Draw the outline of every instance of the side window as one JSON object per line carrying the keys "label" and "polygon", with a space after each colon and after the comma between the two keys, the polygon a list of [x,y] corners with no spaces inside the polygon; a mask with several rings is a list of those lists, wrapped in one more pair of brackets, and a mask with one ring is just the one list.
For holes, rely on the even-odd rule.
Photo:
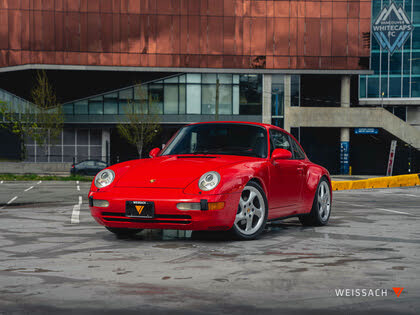
{"label": "side window", "polygon": [[86,166],[90,167],[95,166],[95,162],[93,161],[87,161],[86,164]]}
{"label": "side window", "polygon": [[293,154],[293,158],[298,160],[305,159],[305,154],[299,145],[292,139],[291,138],[292,144]]}
{"label": "side window", "polygon": [[271,154],[274,150],[279,148],[288,150],[292,152],[289,136],[281,132],[276,130],[270,129],[271,153],[270,151]]}
{"label": "side window", "polygon": [[104,168],[106,167],[106,163],[102,162],[95,162],[96,166]]}

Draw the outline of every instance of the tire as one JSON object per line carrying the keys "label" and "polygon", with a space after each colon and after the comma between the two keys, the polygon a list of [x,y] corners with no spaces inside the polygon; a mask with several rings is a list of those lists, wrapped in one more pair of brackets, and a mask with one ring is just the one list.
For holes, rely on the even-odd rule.
{"label": "tire", "polygon": [[323,176],[318,184],[313,203],[311,211],[309,214],[299,216],[299,219],[302,224],[306,226],[322,226],[327,224],[329,220],[331,212],[331,193],[330,186],[326,178]]}
{"label": "tire", "polygon": [[230,231],[235,239],[244,240],[251,240],[256,238],[261,234],[265,227],[268,215],[268,204],[266,196],[260,185],[255,182],[251,181],[244,188],[242,192],[238,206],[238,208],[234,223]]}
{"label": "tire", "polygon": [[118,237],[126,237],[134,235],[142,231],[142,229],[136,229],[122,228],[118,228],[106,227],[106,229],[113,233]]}

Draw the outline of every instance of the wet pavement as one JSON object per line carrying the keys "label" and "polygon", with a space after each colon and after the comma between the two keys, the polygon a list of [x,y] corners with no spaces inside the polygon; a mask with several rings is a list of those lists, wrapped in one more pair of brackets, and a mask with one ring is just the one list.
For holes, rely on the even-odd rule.
{"label": "wet pavement", "polygon": [[[339,311],[347,313],[396,314],[416,313],[420,307],[420,187],[334,192],[333,209],[330,225],[323,227],[302,227],[296,219],[275,222],[269,225],[260,239],[246,242],[233,241],[222,233],[198,233],[171,231],[143,231],[134,237],[119,239],[99,225],[91,218],[87,204],[88,183],[64,182],[2,182],[0,189],[0,313],[79,313],[122,313],[162,314],[170,312],[176,314],[215,314],[223,313],[242,314],[315,313],[332,314]],[[351,289],[346,292],[353,296],[337,297],[337,289]],[[364,289],[382,296],[356,296]],[[404,287],[399,297],[393,292],[393,287]],[[80,207],[78,218],[71,223]]]}

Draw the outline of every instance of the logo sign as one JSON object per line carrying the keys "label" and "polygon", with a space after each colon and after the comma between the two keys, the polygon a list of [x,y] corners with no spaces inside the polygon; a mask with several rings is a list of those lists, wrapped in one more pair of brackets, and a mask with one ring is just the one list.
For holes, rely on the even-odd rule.
{"label": "logo sign", "polygon": [[395,293],[397,296],[398,298],[402,292],[404,288],[400,287],[393,287],[393,289]]}
{"label": "logo sign", "polygon": [[378,129],[376,128],[355,128],[355,134],[378,134]]}
{"label": "logo sign", "polygon": [[396,150],[397,142],[396,140],[392,140],[391,142],[391,146],[390,150],[388,163],[387,172],[386,176],[392,176],[394,162],[395,158],[395,154]]}
{"label": "logo sign", "polygon": [[389,51],[392,55],[396,49],[400,49],[413,31],[414,27],[403,8],[399,5],[398,8],[392,0],[390,5],[383,8],[374,22],[372,26],[372,31],[374,35],[383,49]]}

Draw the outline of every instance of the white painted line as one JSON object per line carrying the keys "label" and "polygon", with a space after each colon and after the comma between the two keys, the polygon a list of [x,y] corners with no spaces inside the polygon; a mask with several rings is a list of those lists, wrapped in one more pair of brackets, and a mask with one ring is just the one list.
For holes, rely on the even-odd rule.
{"label": "white painted line", "polygon": [[32,186],[24,190],[26,192],[32,189],[34,186]]}
{"label": "white painted line", "polygon": [[41,184],[42,182],[43,181],[38,181],[37,184]]}
{"label": "white painted line", "polygon": [[79,217],[80,213],[80,209],[82,202],[82,196],[79,196],[79,203],[75,205],[74,205],[71,218],[71,224],[76,224],[80,223]]}
{"label": "white painted line", "polygon": [[379,210],[386,211],[399,214],[412,215],[412,214],[404,212],[387,209],[379,208],[375,208],[373,209]]}
{"label": "white painted line", "polygon": [[79,185],[79,181],[76,181],[76,184]]}
{"label": "white painted line", "polygon": [[7,205],[11,204],[12,202],[18,198],[18,196],[13,197],[11,200],[10,199],[7,203]]}
{"label": "white painted line", "polygon": [[80,191],[80,187],[81,186],[77,185],[77,190]]}
{"label": "white painted line", "polygon": [[3,184],[3,181],[1,181],[0,184]]}
{"label": "white painted line", "polygon": [[404,194],[405,196],[416,197],[420,197],[420,196],[416,195],[408,194]]}

